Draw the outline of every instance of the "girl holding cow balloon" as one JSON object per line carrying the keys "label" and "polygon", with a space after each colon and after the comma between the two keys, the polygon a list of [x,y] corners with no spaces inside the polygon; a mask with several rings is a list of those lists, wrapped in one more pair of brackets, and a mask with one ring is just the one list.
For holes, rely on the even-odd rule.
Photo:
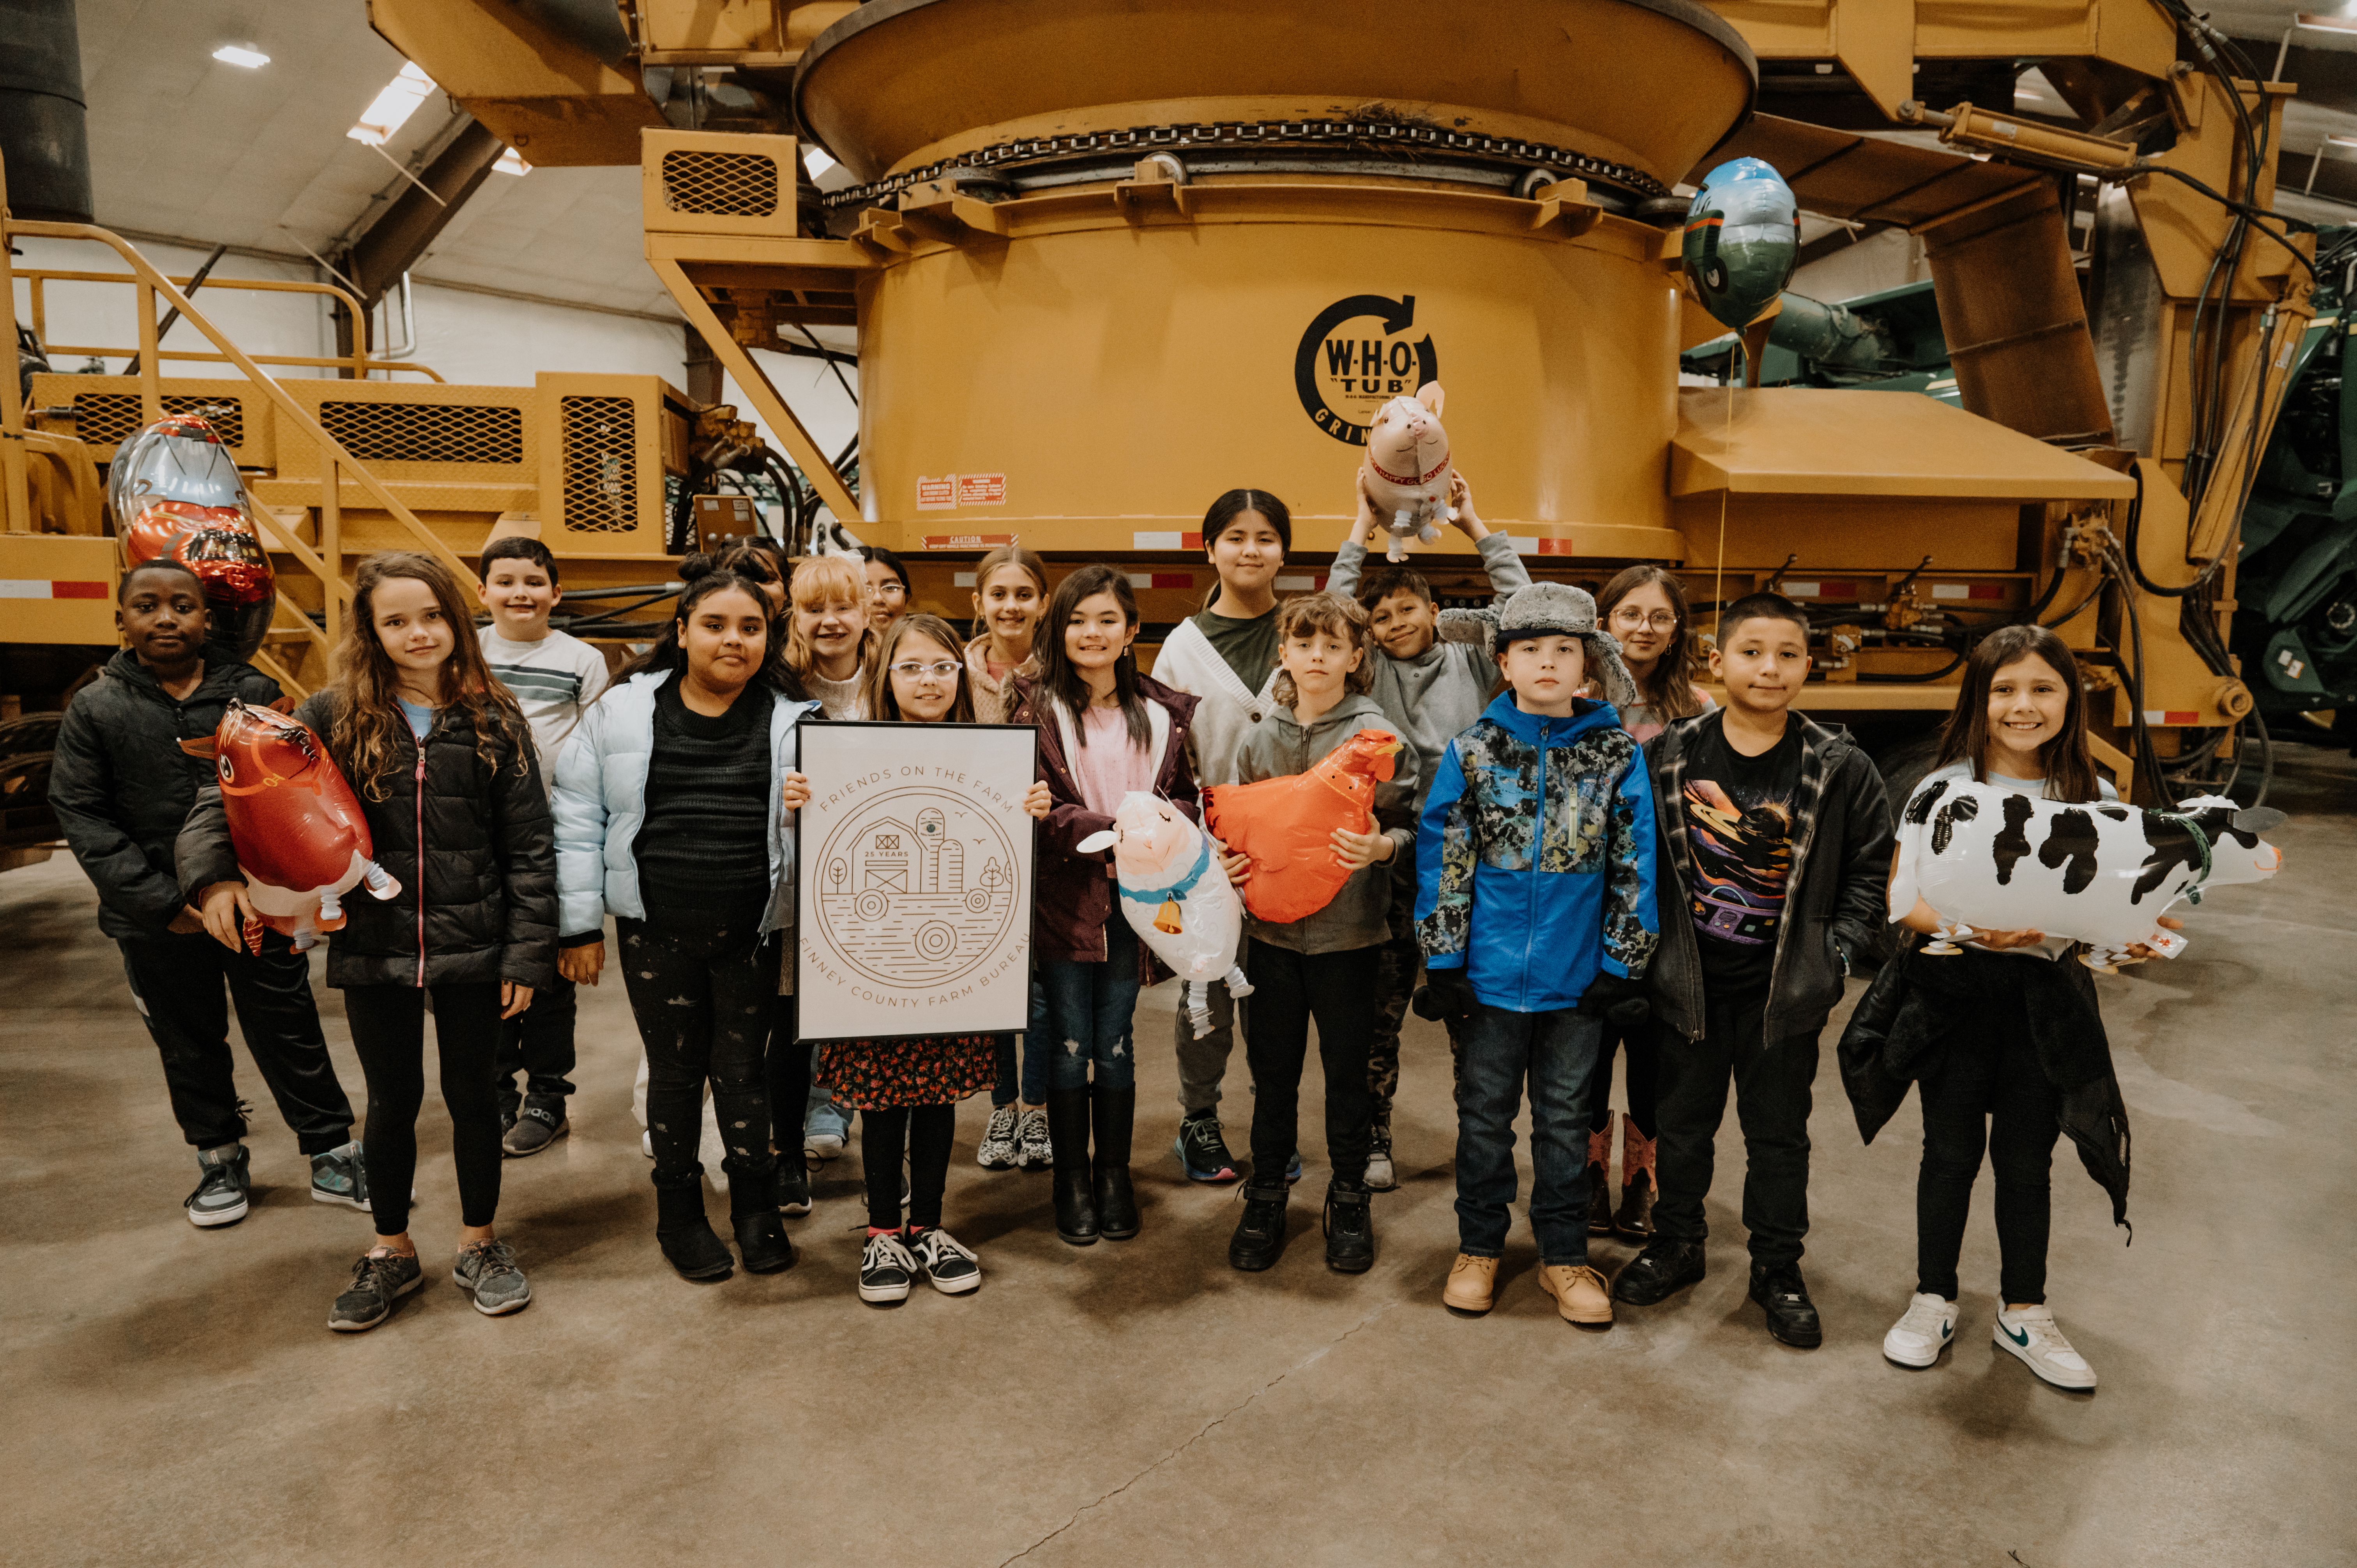
{"label": "girl holding cow balloon", "polygon": [[[1885,971],[1842,1043],[1843,1074],[1868,1137],[1894,1110],[1910,1075],[1921,1089],[1923,1147],[1917,1188],[1918,1271],[1916,1293],[1883,1343],[1885,1357],[1900,1366],[1931,1368],[1952,1340],[1957,1322],[1957,1267],[1973,1190],[1986,1150],[1993,1168],[2002,1285],[1991,1338],[2050,1385],[2091,1391],[2097,1375],[2058,1327],[2044,1292],[2050,1216],[2050,1162],[2059,1137],[2071,1133],[2089,1171],[2110,1193],[2122,1223],[2127,1184],[2128,1132],[2091,976],[2072,945],[2036,930],[1977,931],[1952,956],[1906,952]],[[1910,819],[1945,786],[1973,781],[2052,801],[2116,800],[2116,792],[2093,769],[2079,671],[2062,639],[2042,626],[2002,628],[1976,645],[1941,738],[1935,768],[1919,786],[1905,813]],[[1910,932],[1936,934],[1942,918],[1920,897],[1898,920]],[[2155,955],[2140,943],[2126,955],[2134,961]]]}
{"label": "girl holding cow balloon", "polygon": [[[422,1099],[425,1011],[431,992],[443,1098],[450,1112],[463,1230],[453,1277],[485,1315],[512,1314],[529,1303],[532,1292],[511,1248],[495,1234],[502,1155],[494,1065],[501,1019],[521,1014],[554,972],[554,869],[547,808],[531,734],[512,698],[490,674],[472,630],[471,596],[436,557],[385,552],[361,564],[335,682],[296,710],[357,795],[380,864],[401,886],[388,897],[350,896],[328,949],[327,983],[345,992],[345,1014],[370,1090],[364,1147],[378,1236],[331,1308],[329,1327],[348,1332],[375,1327],[424,1278],[408,1225]],[[202,792],[177,844],[178,875],[210,933],[235,948],[258,917],[239,865],[219,784]]]}

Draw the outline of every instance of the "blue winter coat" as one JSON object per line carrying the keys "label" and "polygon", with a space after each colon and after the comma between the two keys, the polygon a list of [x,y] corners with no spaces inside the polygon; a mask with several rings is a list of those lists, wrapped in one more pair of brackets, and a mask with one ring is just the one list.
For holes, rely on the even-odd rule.
{"label": "blue winter coat", "polygon": [[1417,934],[1429,969],[1466,968],[1480,1002],[1510,1012],[1534,1013],[1574,1007],[1599,972],[1641,977],[1657,942],[1653,795],[1641,751],[1609,704],[1580,700],[1570,718],[1544,718],[1523,713],[1508,692],[1444,749],[1417,832]]}
{"label": "blue winter coat", "polygon": [[[550,806],[555,827],[560,936],[569,944],[602,931],[603,917],[645,918],[634,847],[644,821],[646,781],[651,755],[655,694],[671,671],[643,671],[606,691],[585,713],[560,755]],[[773,890],[760,931],[791,930],[795,923],[794,836],[780,797],[783,775],[797,767],[799,722],[820,708],[815,702],[797,702],[773,691],[768,858]],[[759,701],[759,692],[748,692],[739,701]]]}

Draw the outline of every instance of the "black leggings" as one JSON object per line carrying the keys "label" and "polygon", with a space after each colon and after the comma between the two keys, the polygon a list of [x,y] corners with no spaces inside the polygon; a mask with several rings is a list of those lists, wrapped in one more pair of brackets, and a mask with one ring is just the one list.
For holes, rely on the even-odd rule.
{"label": "black leggings", "polygon": [[650,1064],[647,1108],[658,1186],[690,1183],[703,1173],[697,1156],[705,1083],[709,1080],[729,1176],[760,1176],[774,1169],[770,1149],[770,1094],[765,1059],[778,1004],[779,944],[759,937],[758,913],[724,919],[666,918],[661,923],[618,918],[625,983]]}
{"label": "black leggings", "polygon": [[869,1226],[877,1230],[898,1230],[902,1223],[899,1199],[902,1149],[908,1152],[910,1200],[907,1221],[915,1230],[940,1226],[947,1171],[951,1161],[956,1107],[952,1104],[861,1111],[862,1158]]}
{"label": "black leggings", "polygon": [[1627,1059],[1626,1082],[1629,1119],[1641,1137],[1650,1140],[1655,1137],[1660,1055],[1651,1022],[1622,1026],[1606,1022],[1595,1067],[1588,1084],[1589,1130],[1592,1133],[1605,1132],[1610,1117],[1609,1090],[1615,1046],[1624,1047]]}
{"label": "black leggings", "polygon": [[[363,1144],[376,1234],[392,1237],[407,1230],[417,1157],[415,1124],[423,1104],[425,990],[414,986],[373,984],[344,988],[346,1019],[369,1090]],[[500,1038],[500,985],[487,982],[433,985],[432,996],[441,1092],[452,1122],[452,1145],[464,1226],[483,1228],[494,1222],[500,1189],[501,1134],[493,1067]]]}
{"label": "black leggings", "polygon": [[803,1117],[812,1090],[813,1044],[797,1039],[797,1018],[794,998],[789,994],[777,997],[771,1030],[765,1055],[767,1082],[772,1122],[772,1142],[779,1160],[802,1161]]}
{"label": "black leggings", "polygon": [[1255,989],[1250,1001],[1245,1053],[1254,1086],[1251,1141],[1255,1182],[1286,1171],[1298,1148],[1298,1105],[1311,1022],[1315,1019],[1324,1079],[1325,1126],[1331,1179],[1351,1185],[1363,1181],[1371,1146],[1373,1102],[1369,1085],[1368,1054],[1381,1017],[1378,986],[1383,953],[1381,946],[1308,955],[1254,939],[1248,943],[1247,973]]}
{"label": "black leggings", "polygon": [[[1918,1291],[1953,1300],[1958,1294],[1957,1267],[1973,1192],[1986,1148],[1994,1172],[1996,1223],[2000,1244],[2002,1294],[2007,1304],[2042,1305],[2050,1221],[2050,1162],[2061,1131],[2059,1096],[2039,1062],[2017,991],[2011,998],[1990,994],[1988,1006],[1957,1017],[1939,1059],[1920,1079],[1924,1143],[1918,1184]],[[1991,955],[1991,963],[2029,963],[2039,960]],[[1963,962],[1963,959],[1932,959],[1928,962]]]}

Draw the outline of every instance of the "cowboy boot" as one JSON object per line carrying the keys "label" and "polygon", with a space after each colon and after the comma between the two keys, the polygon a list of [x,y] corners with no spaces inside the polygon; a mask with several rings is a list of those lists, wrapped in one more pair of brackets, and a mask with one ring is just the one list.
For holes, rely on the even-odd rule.
{"label": "cowboy boot", "polygon": [[1630,1240],[1645,1241],[1652,1233],[1651,1215],[1656,1191],[1655,1163],[1657,1140],[1641,1135],[1626,1114],[1621,1117],[1622,1183],[1619,1208],[1611,1222],[1614,1232]]}
{"label": "cowboy boot", "polygon": [[1614,1230],[1612,1207],[1609,1187],[1611,1144],[1612,1112],[1608,1112],[1605,1128],[1589,1133],[1587,1156],[1588,1206],[1587,1229],[1591,1235],[1611,1235]]}

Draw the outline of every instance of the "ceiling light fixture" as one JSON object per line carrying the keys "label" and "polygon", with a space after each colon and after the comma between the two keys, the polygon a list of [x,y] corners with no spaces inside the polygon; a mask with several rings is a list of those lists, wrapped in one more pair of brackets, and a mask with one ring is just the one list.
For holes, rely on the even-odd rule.
{"label": "ceiling light fixture", "polygon": [[805,148],[803,157],[805,166],[814,180],[836,166],[836,160],[823,148],[813,145]]}
{"label": "ceiling light fixture", "polygon": [[269,63],[271,57],[251,47],[234,44],[225,44],[214,50],[211,57],[215,60],[247,69],[257,69]]}
{"label": "ceiling light fixture", "polygon": [[373,145],[382,145],[403,125],[422,101],[435,90],[435,84],[414,63],[407,65],[373,100],[356,124],[346,133],[350,138]]}
{"label": "ceiling light fixture", "polygon": [[530,173],[533,166],[523,161],[515,150],[511,148],[503,151],[493,166],[494,172],[516,176],[521,176]]}

